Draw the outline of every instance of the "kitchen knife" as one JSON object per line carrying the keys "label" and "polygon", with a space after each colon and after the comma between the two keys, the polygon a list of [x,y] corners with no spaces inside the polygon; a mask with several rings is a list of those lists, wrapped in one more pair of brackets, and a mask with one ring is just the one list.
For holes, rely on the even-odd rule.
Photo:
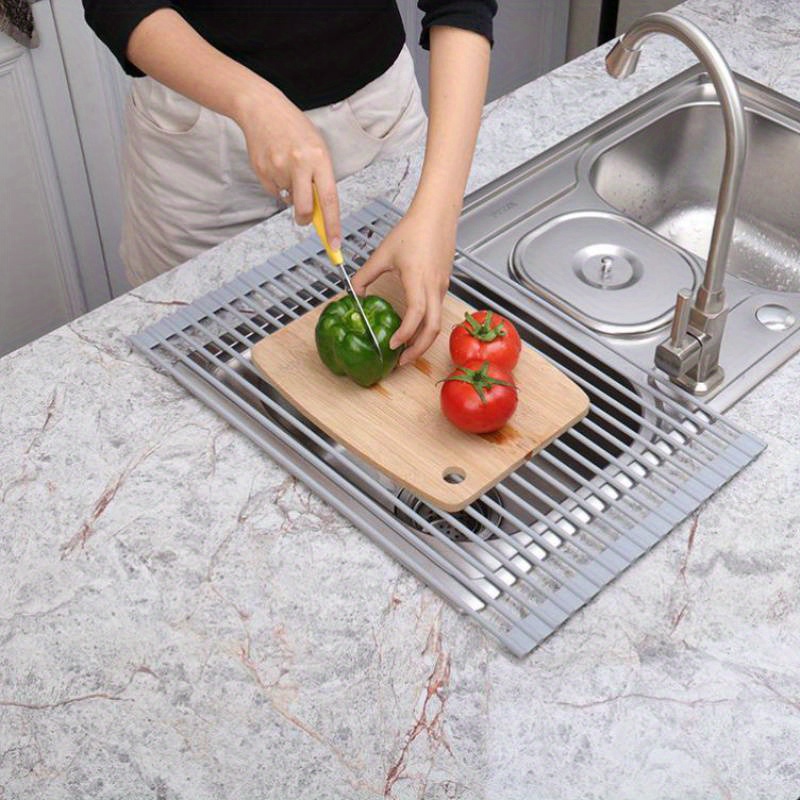
{"label": "kitchen knife", "polygon": [[364,311],[362,304],[353,287],[342,256],[341,249],[333,250],[330,245],[326,234],[322,212],[316,187],[313,185],[313,213],[312,218],[313,224],[331,262],[339,268],[347,291],[354,301],[381,360],[383,363],[383,355],[380,345],[372,327]]}

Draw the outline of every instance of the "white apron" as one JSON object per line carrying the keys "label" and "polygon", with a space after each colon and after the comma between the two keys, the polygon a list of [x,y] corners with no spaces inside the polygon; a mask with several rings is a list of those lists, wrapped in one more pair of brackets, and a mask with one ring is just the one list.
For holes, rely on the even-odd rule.
{"label": "white apron", "polygon": [[[242,131],[230,118],[217,114],[148,77],[134,79],[126,110],[127,134],[123,157],[124,211],[121,252],[129,282],[135,287],[278,212],[283,206],[264,190],[251,168]],[[377,158],[397,156],[419,141],[425,132],[426,119],[409,51],[405,46],[396,61],[385,73],[343,101],[305,112],[321,133],[330,152],[337,180],[360,170]]]}

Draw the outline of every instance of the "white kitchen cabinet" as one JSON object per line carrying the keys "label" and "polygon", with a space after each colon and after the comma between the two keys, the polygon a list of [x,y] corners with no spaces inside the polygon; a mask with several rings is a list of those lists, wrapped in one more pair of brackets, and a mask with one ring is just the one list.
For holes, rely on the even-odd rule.
{"label": "white kitchen cabinet", "polygon": [[128,288],[118,252],[121,219],[119,154],[122,135],[122,104],[128,82],[118,65],[85,25],[81,0],[50,0],[32,5],[40,41],[39,47],[28,50],[0,32],[0,184],[4,196],[0,211],[0,356],[107,301]]}
{"label": "white kitchen cabinet", "polygon": [[[0,181],[4,199],[0,207],[0,354],[4,354],[63,323],[110,297],[83,159],[49,2],[34,5],[42,45],[33,51],[20,46],[10,38],[0,33]],[[98,265],[100,271],[96,281],[84,266]]]}
{"label": "white kitchen cabinet", "polygon": [[120,158],[124,132],[123,111],[130,81],[116,60],[85,23],[82,0],[51,0],[52,8],[66,74],[73,111],[85,159],[85,169],[92,196],[97,229],[103,252],[103,264],[112,295],[116,296],[131,288],[124,275],[124,268],[119,252],[122,207]]}

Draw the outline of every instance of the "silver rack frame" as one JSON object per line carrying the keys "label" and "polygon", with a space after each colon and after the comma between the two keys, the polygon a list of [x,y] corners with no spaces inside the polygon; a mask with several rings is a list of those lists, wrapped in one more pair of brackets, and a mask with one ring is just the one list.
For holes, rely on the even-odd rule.
{"label": "silver rack frame", "polygon": [[[590,415],[460,513],[450,513],[429,507],[333,441],[279,397],[249,360],[250,349],[256,342],[342,291],[341,279],[328,264],[316,236],[272,258],[132,337],[134,346],[329,503],[402,564],[520,657],[531,651],[764,450],[763,444],[690,396],[681,393],[654,373],[609,368],[550,326],[532,319],[517,303],[504,303],[498,292],[529,299],[532,307],[542,304],[529,291],[459,249],[451,289],[472,306],[491,306],[514,322],[522,335],[591,396]],[[376,200],[343,221],[347,269],[356,270],[402,215],[384,200]],[[547,312],[565,321],[568,332],[573,324],[555,308]]]}

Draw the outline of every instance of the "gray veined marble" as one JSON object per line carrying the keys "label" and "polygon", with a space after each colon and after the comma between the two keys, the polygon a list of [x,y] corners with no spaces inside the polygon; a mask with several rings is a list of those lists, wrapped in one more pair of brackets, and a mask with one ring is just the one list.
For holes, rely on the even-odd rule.
{"label": "gray veined marble", "polygon": [[[132,352],[126,337],[297,240],[297,234],[284,214],[0,360],[0,798],[117,800],[345,798],[546,800],[788,798],[800,796],[800,484],[796,358],[735,406],[730,417],[770,443],[760,459],[527,659],[515,661],[198,402]],[[620,84],[604,76],[601,51],[594,51],[487,107],[469,188],[476,188],[691,64],[691,56],[669,40],[652,40],[635,76]],[[800,16],[796,4],[769,0],[697,0],[680,8],[714,38],[736,71],[800,100]],[[420,153],[375,166],[341,184],[345,212],[380,194],[401,206],[408,204],[422,159]]]}

